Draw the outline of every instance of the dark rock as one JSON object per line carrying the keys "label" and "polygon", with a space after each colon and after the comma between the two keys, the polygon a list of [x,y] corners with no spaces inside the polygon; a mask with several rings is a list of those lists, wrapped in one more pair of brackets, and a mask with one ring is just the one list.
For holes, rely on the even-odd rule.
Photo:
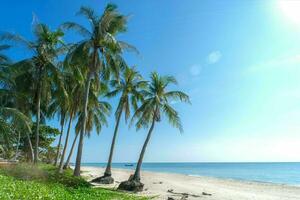
{"label": "dark rock", "polygon": [[202,192],[202,195],[212,196],[213,195],[205,192]]}
{"label": "dark rock", "polygon": [[91,182],[95,183],[104,184],[112,184],[114,183],[114,179],[110,176],[101,176],[103,177],[99,177],[92,180]]}
{"label": "dark rock", "polygon": [[166,191],[172,193],[174,190],[173,189],[170,189]]}
{"label": "dark rock", "polygon": [[166,200],[176,200],[172,197],[168,197],[168,199]]}
{"label": "dark rock", "polygon": [[144,184],[139,181],[133,180],[129,180],[127,181],[121,182],[118,188],[119,190],[123,190],[135,192],[139,192],[143,191]]}

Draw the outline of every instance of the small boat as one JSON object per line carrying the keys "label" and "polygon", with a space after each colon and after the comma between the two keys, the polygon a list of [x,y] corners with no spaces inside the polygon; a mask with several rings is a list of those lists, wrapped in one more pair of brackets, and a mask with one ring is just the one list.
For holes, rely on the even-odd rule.
{"label": "small boat", "polygon": [[135,165],[132,164],[125,164],[126,167],[131,167]]}

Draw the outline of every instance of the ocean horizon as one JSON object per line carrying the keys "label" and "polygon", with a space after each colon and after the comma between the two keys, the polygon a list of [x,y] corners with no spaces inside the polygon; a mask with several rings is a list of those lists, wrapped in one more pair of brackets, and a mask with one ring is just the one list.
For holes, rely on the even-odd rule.
{"label": "ocean horizon", "polygon": [[[157,172],[170,173],[182,174],[190,176],[201,176],[217,178],[259,182],[267,183],[284,184],[298,186],[300,186],[300,162],[150,162],[146,163],[143,163],[142,168],[143,171]],[[136,163],[125,162],[123,163],[113,163],[113,168],[129,169],[134,170]],[[105,167],[107,163],[91,163],[87,162],[82,164],[82,166]]]}

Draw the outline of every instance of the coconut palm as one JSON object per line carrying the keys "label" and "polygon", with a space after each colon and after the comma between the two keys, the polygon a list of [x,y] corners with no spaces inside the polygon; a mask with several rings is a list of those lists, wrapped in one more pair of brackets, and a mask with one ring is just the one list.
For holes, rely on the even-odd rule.
{"label": "coconut palm", "polygon": [[75,138],[73,140],[70,151],[69,150],[69,154],[65,163],[64,164],[63,169],[67,169],[69,166],[71,158],[73,154],[74,149],[77,141],[78,137],[80,131],[74,131],[76,132],[75,134]]}
{"label": "coconut palm", "polygon": [[1,40],[6,40],[15,42],[24,46],[31,51],[32,57],[21,61],[13,65],[16,67],[22,68],[24,72],[27,72],[30,77],[32,81],[32,87],[35,107],[34,112],[35,112],[37,128],[35,133],[36,139],[34,154],[34,163],[37,163],[38,159],[39,133],[39,128],[41,116],[41,100],[44,104],[49,99],[51,91],[54,81],[61,86],[59,79],[59,71],[57,66],[56,59],[65,49],[61,38],[63,34],[62,30],[52,31],[44,24],[38,23],[34,25],[34,34],[37,40],[33,41],[29,41],[18,35],[9,33],[3,33],[0,37]]}
{"label": "coconut palm", "polygon": [[[10,59],[5,55],[0,53],[0,64],[1,68],[3,66],[5,66],[10,63]],[[6,50],[10,48],[10,46],[8,45],[0,45],[0,52],[4,50]]]}
{"label": "coconut palm", "polygon": [[[63,65],[62,73],[62,77],[64,84],[64,88],[67,94],[68,98],[64,98],[61,96],[61,92],[60,90],[56,91],[54,96],[54,100],[51,105],[51,109],[49,110],[54,110],[54,113],[58,113],[60,117],[60,122],[61,130],[57,147],[55,163],[54,164],[55,166],[60,162],[58,161],[64,159],[59,159],[60,153],[61,153],[60,149],[62,142],[62,138],[64,127],[66,121],[69,120],[67,133],[68,132],[69,133],[72,120],[73,120],[74,115],[76,115],[76,110],[77,106],[79,103],[79,98],[81,97],[79,93],[78,88],[80,88],[79,84],[82,83],[82,79],[72,72],[73,68],[72,68],[65,63]],[[68,140],[65,140],[65,145],[63,149],[63,153],[65,150]]]}
{"label": "coconut palm", "polygon": [[8,45],[0,45],[0,83],[2,87],[2,88],[6,86],[7,83],[12,83],[11,77],[9,76],[10,74],[8,72],[9,64],[11,64],[11,60],[5,55],[1,52],[4,50],[6,50],[10,48],[10,46]]}
{"label": "coconut palm", "polygon": [[[93,80],[91,84],[89,95],[88,116],[87,115],[86,129],[88,137],[94,126],[98,134],[100,133],[103,124],[107,124],[106,116],[110,113],[111,107],[107,102],[101,101],[98,100],[98,97],[103,96],[101,93],[106,92],[107,88],[105,84],[100,84],[100,86]],[[64,160],[68,143],[72,118],[77,111],[83,108],[78,107],[78,105],[81,105],[82,98],[81,98],[84,91],[84,87],[82,87],[82,84],[79,84],[74,87],[74,91],[72,91],[72,94],[75,94],[71,104],[70,111],[70,116],[68,128],[64,147],[59,167],[59,172],[63,172]],[[79,112],[78,119],[80,125],[83,117],[83,112]],[[78,131],[78,127],[76,125],[76,132]]]}
{"label": "coconut palm", "polygon": [[150,127],[145,141],[143,145],[137,165],[135,171],[134,175],[131,176],[128,181],[124,181],[119,185],[119,189],[134,191],[142,191],[143,185],[140,181],[140,173],[141,167],[146,149],[149,142],[156,123],[161,121],[161,116],[165,115],[171,125],[177,128],[182,132],[183,130],[179,116],[178,112],[171,106],[170,102],[173,101],[190,102],[188,95],[180,91],[167,91],[167,87],[171,84],[177,84],[176,79],[171,76],[159,76],[155,71],[151,75],[151,81],[149,85],[148,91],[145,91],[144,94],[145,99],[143,103],[136,111],[132,118],[132,123],[136,121],[136,128],[139,129],[143,127]]}
{"label": "coconut palm", "polygon": [[[0,124],[1,136],[0,134],[1,142],[0,144],[2,151],[8,150],[6,151],[11,151],[10,143],[12,142],[16,142],[17,144],[15,154],[15,159],[17,159],[21,132],[31,133],[31,126],[32,124],[30,119],[21,112],[15,108],[3,107],[1,105],[0,110]],[[3,140],[4,144],[1,144]]]}
{"label": "coconut palm", "polygon": [[[29,99],[27,95],[21,91],[19,86],[26,84],[26,80],[23,79],[21,84],[17,78],[20,74],[20,70],[17,70],[11,66],[12,64],[11,60],[6,56],[4,54],[0,54],[0,83],[1,87],[0,92],[0,99],[1,113],[6,115],[4,116],[10,120],[10,124],[14,125],[11,127],[3,124],[7,123],[2,117],[2,125],[8,127],[2,131],[4,138],[8,135],[4,133],[13,133],[17,132],[19,138],[21,132],[25,134],[27,139],[28,147],[30,154],[30,158],[33,162],[33,149],[30,137],[31,131],[30,122],[31,116],[29,111],[30,107],[30,102],[27,100]],[[9,49],[11,47],[8,45],[0,45],[0,51]],[[17,150],[19,143],[19,139],[17,143]],[[13,134],[11,138],[14,139]]]}
{"label": "coconut palm", "polygon": [[68,106],[67,111],[69,120],[68,125],[65,141],[59,165],[59,171],[62,172],[63,170],[64,159],[66,154],[66,151],[68,146],[70,131],[72,123],[72,122],[78,111],[79,107],[81,104],[82,97],[83,85],[79,78],[77,80],[73,73],[69,73],[66,77],[65,83],[65,87],[69,95],[69,96],[73,96],[67,100],[68,102]]}
{"label": "coconut palm", "polygon": [[[12,76],[9,75],[6,79],[10,81],[1,81],[5,87],[1,88],[0,91],[1,110],[2,116],[6,116],[4,121],[2,120],[3,123],[8,123],[5,121],[8,117],[10,125],[11,123],[13,126],[1,132],[4,133],[7,131],[7,133],[11,133],[11,139],[15,139],[14,138],[13,134],[17,133],[20,136],[21,133],[26,135],[28,146],[29,154],[30,161],[33,161],[34,155],[32,144],[30,137],[31,131],[31,120],[30,122],[31,116],[27,112],[28,105],[23,106],[29,102],[26,99],[26,95],[16,92],[16,88],[14,85],[14,80],[9,80]],[[7,71],[7,75],[11,72]],[[24,102],[21,101],[24,100]]]}
{"label": "coconut palm", "polygon": [[54,166],[56,166],[58,162],[61,148],[62,138],[64,130],[65,120],[66,116],[66,112],[65,112],[61,110],[60,114],[59,112],[60,120],[60,128],[61,126],[60,131],[59,141],[58,143],[55,157]]}
{"label": "coconut palm", "polygon": [[[65,67],[69,72],[70,70],[70,78],[71,78],[68,84],[67,85],[68,91],[72,93],[72,97],[70,100],[70,108],[68,109],[72,110],[74,117],[79,111],[79,110],[82,106],[82,97],[84,94],[84,77],[86,76],[82,75],[87,72],[86,68],[81,68],[75,65],[68,65],[67,59],[66,58]],[[68,146],[68,139],[65,140],[63,155],[61,159],[60,165],[59,168],[61,172],[63,170],[61,169],[66,169],[69,165],[71,157],[73,153],[78,136],[80,131],[78,127],[81,119],[82,118],[78,119],[75,131],[76,134],[74,139],[72,143],[70,151],[66,161],[63,167],[62,166],[64,159],[66,151],[66,147]],[[69,127],[67,133],[67,138],[69,138],[69,134],[70,130]],[[71,123],[70,120],[69,123]]]}
{"label": "coconut palm", "polygon": [[99,80],[100,77],[108,79],[111,73],[117,77],[121,67],[125,65],[125,63],[121,56],[122,51],[125,49],[133,49],[133,47],[122,41],[118,41],[115,37],[117,34],[126,30],[126,26],[127,18],[119,13],[116,6],[112,4],[108,4],[101,16],[97,16],[93,10],[83,6],[78,13],[86,17],[90,23],[90,30],[74,22],[68,22],[63,24],[62,27],[66,29],[71,29],[75,30],[85,38],[77,44],[68,55],[70,62],[83,65],[81,66],[88,66],[87,75],[85,86],[85,94],[83,100],[83,125],[80,133],[76,163],[74,171],[74,176],[80,176],[80,171],[81,159],[83,147],[83,140],[86,128],[86,124],[88,112],[89,90],[92,79]]}
{"label": "coconut palm", "polygon": [[130,116],[132,108],[135,110],[137,109],[137,105],[140,100],[142,100],[142,94],[139,92],[146,86],[147,82],[142,80],[142,76],[133,68],[126,67],[122,75],[121,81],[117,80],[112,80],[111,85],[114,90],[110,92],[105,96],[109,97],[113,97],[119,94],[121,95],[119,101],[115,114],[116,123],[114,130],[113,137],[110,149],[110,152],[104,176],[94,179],[93,182],[99,182],[105,184],[110,184],[114,182],[114,180],[111,175],[112,175],[111,171],[113,155],[117,136],[120,120],[123,113],[124,112],[126,123]]}
{"label": "coconut palm", "polygon": [[[111,106],[106,102],[102,101],[98,101],[97,96],[93,94],[93,97],[90,97],[88,108],[88,114],[86,124],[86,131],[85,136],[90,137],[91,132],[95,126],[96,130],[96,132],[98,135],[101,131],[103,125],[107,125],[107,121],[106,119],[110,112],[111,108]],[[64,165],[60,166],[60,170],[68,168],[74,149],[77,140],[80,133],[82,129],[83,123],[83,111],[79,112],[78,117],[77,123],[75,127],[75,137],[72,144],[68,157]],[[91,94],[93,92],[90,92],[90,96]]]}

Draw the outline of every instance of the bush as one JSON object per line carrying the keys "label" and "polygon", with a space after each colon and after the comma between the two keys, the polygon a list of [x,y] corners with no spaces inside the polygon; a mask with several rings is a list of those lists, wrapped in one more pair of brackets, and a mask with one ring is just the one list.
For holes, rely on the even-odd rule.
{"label": "bush", "polygon": [[131,195],[128,195],[112,191],[99,188],[79,188],[77,189],[69,187],[66,187],[61,184],[49,183],[44,183],[33,181],[16,180],[15,178],[2,175],[0,175],[0,199],[11,200],[28,200],[26,199],[35,200],[89,200],[146,200],[146,198],[139,197]]}
{"label": "bush", "polygon": [[146,200],[146,198],[121,193],[106,189],[96,188],[92,188],[90,184],[82,178],[72,176],[73,173],[71,169],[66,170],[63,174],[57,173],[57,168],[51,165],[39,164],[41,165],[36,166],[28,164],[19,164],[13,167],[0,169],[0,199],[11,200],[26,200],[24,199],[36,200],[40,199],[47,200],[94,200],[131,200]]}
{"label": "bush", "polygon": [[90,187],[91,185],[90,183],[85,180],[81,177],[74,177],[71,169],[65,170],[64,173],[58,173],[57,168],[51,165],[41,164],[37,166],[31,164],[27,164],[23,163],[24,164],[19,164],[15,166],[7,167],[1,170],[3,175],[11,176],[17,179],[22,180],[34,180],[42,182],[55,183],[60,183],[64,185],[64,186],[76,188],[83,187]]}
{"label": "bush", "polygon": [[16,179],[25,180],[40,180],[38,181],[47,180],[48,175],[46,171],[35,166],[30,164],[25,164],[25,163],[23,164],[19,164],[7,167],[1,169],[1,173],[5,175],[15,177]]}

